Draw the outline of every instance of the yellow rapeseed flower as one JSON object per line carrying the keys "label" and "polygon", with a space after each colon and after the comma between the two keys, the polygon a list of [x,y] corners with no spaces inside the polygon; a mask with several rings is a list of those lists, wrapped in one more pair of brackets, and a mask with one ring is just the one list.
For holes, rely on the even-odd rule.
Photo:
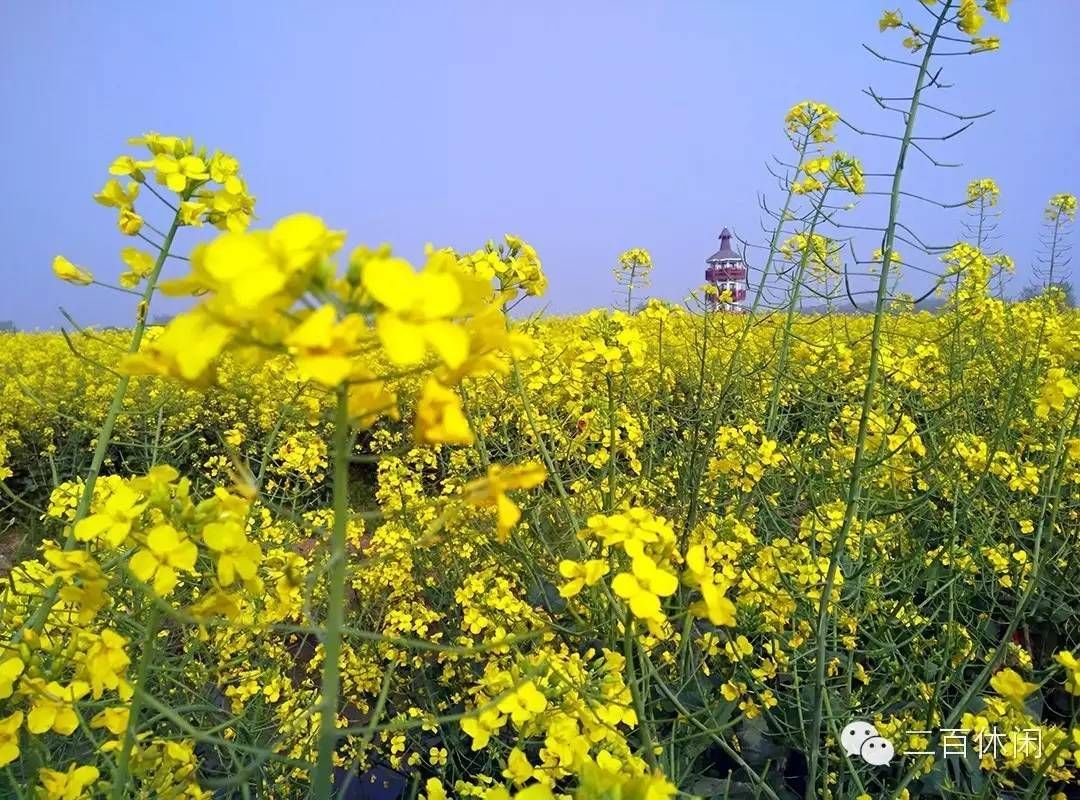
{"label": "yellow rapeseed flower", "polygon": [[154,374],[167,375],[197,384],[208,383],[212,364],[234,336],[234,330],[221,322],[203,308],[199,307],[189,312],[174,317],[159,336],[144,346],[140,352],[124,358],[120,365],[122,370],[131,374]]}
{"label": "yellow rapeseed flower", "polygon": [[632,558],[630,572],[619,573],[613,580],[611,586],[616,595],[628,601],[632,614],[641,619],[662,622],[665,618],[661,608],[660,598],[672,595],[678,589],[678,580],[676,576],[660,567],[649,555],[642,553]]}
{"label": "yellow rapeseed flower", "polygon": [[518,748],[513,747],[507,757],[507,765],[503,772],[503,776],[512,780],[515,786],[520,786],[535,777],[537,772],[524,752]]}
{"label": "yellow rapeseed flower", "polygon": [[1035,684],[1027,682],[1013,669],[1008,668],[1000,671],[990,681],[991,687],[1001,696],[1017,707],[1022,707],[1024,699],[1039,687]]}
{"label": "yellow rapeseed flower", "polygon": [[471,445],[475,439],[464,412],[460,398],[452,391],[433,378],[429,378],[425,383],[418,398],[415,416],[414,437],[417,443]]}
{"label": "yellow rapeseed flower", "polygon": [[100,773],[97,767],[90,765],[79,765],[72,763],[66,772],[62,772],[42,767],[38,772],[39,792],[38,797],[44,800],[78,800],[90,796],[85,792],[99,779]]}
{"label": "yellow rapeseed flower", "polygon": [[128,726],[130,711],[128,706],[116,706],[104,709],[94,716],[90,723],[92,728],[104,728],[114,735],[118,736],[123,734]]}
{"label": "yellow rapeseed flower", "polygon": [[507,496],[507,492],[514,489],[529,489],[540,485],[547,477],[547,470],[539,462],[528,462],[520,465],[491,465],[488,469],[487,476],[470,482],[463,487],[463,498],[466,502],[479,507],[492,507],[496,508],[497,528],[497,538],[501,541],[505,541],[510,531],[519,521],[521,513],[517,505]]}
{"label": "yellow rapeseed flower", "polygon": [[15,760],[20,755],[19,740],[19,733],[24,717],[23,711],[16,711],[0,720],[0,766],[5,766]]}
{"label": "yellow rapeseed flower", "polygon": [[1067,401],[1076,397],[1078,393],[1078,386],[1065,372],[1064,368],[1055,367],[1049,369],[1035,406],[1036,416],[1042,419],[1048,418],[1051,412],[1064,412]]}
{"label": "yellow rapeseed flower", "polygon": [[521,684],[511,693],[499,701],[497,708],[499,712],[508,716],[515,725],[521,726],[532,718],[546,709],[548,704],[547,698],[539,690],[533,681],[529,680]]}
{"label": "yellow rapeseed flower", "polygon": [[20,691],[28,697],[31,707],[27,719],[27,729],[34,734],[42,734],[49,730],[66,737],[76,730],[79,724],[78,716],[73,707],[74,703],[87,694],[91,688],[84,681],[74,681],[65,687],[56,681],[46,682],[40,678],[24,679]]}
{"label": "yellow rapeseed flower", "polygon": [[969,182],[967,189],[967,197],[966,201],[969,206],[973,206],[979,203],[980,201],[991,207],[996,206],[1000,194],[1000,190],[995,180],[991,178],[983,178]]}
{"label": "yellow rapeseed flower", "polygon": [[94,279],[93,274],[89,271],[74,264],[62,255],[57,255],[54,259],[52,265],[52,269],[55,275],[62,280],[77,285],[88,285],[92,283]]}
{"label": "yellow rapeseed flower", "polygon": [[492,708],[486,710],[475,716],[469,716],[462,718],[460,724],[464,733],[472,738],[472,751],[483,750],[489,742],[492,734],[497,733],[505,724],[507,720],[497,709]]}
{"label": "yellow rapeseed flower", "polygon": [[439,778],[435,777],[430,777],[425,784],[425,794],[426,800],[447,800],[448,796]]}
{"label": "yellow rapeseed flower", "polygon": [[130,568],[137,578],[145,582],[153,581],[154,592],[162,596],[168,595],[178,582],[178,572],[193,573],[198,552],[195,543],[180,535],[170,524],[156,525],[147,535],[145,546],[139,549],[131,559]]}
{"label": "yellow rapeseed flower", "polygon": [[114,631],[106,627],[87,650],[84,668],[94,699],[99,699],[105,690],[118,690],[122,700],[129,696],[131,691],[125,680],[126,670],[130,663],[130,659],[126,652],[127,639]]}
{"label": "yellow rapeseed flower", "polygon": [[165,184],[171,190],[182,195],[191,183],[203,181],[210,177],[205,162],[197,156],[187,155],[177,158],[163,153],[155,156],[153,166],[159,182]]}
{"label": "yellow rapeseed flower", "polygon": [[445,253],[432,254],[427,267],[418,273],[403,259],[390,257],[372,259],[364,265],[361,277],[364,288],[381,307],[376,319],[376,331],[389,359],[398,366],[412,366],[422,362],[431,348],[445,364],[452,368],[459,366],[468,355],[468,336],[464,328],[449,321],[461,312],[464,296],[459,277],[447,270],[434,267],[439,260],[454,259]]}
{"label": "yellow rapeseed flower", "polygon": [[104,206],[121,209],[131,209],[139,193],[139,185],[135,183],[128,183],[126,187],[121,186],[120,182],[115,179],[109,179],[100,192],[94,195],[95,201]]}
{"label": "yellow rapeseed flower", "polygon": [[234,583],[238,577],[245,582],[253,580],[262,557],[261,549],[258,543],[247,538],[239,522],[232,521],[210,523],[203,528],[202,534],[204,543],[218,555],[217,575],[222,586],[228,587]]}
{"label": "yellow rapeseed flower", "polygon": [[1045,213],[1046,219],[1053,220],[1060,218],[1070,221],[1076,219],[1078,204],[1077,196],[1067,193],[1059,193],[1051,197],[1046,208]]}
{"label": "yellow rapeseed flower", "polygon": [[963,32],[971,36],[975,36],[984,24],[985,20],[981,13],[975,0],[961,0],[957,20],[957,27]]}
{"label": "yellow rapeseed flower", "polygon": [[883,32],[889,29],[902,26],[902,15],[900,10],[891,11],[885,10],[878,22],[879,32]]}
{"label": "yellow rapeseed flower", "polygon": [[122,273],[119,279],[120,285],[129,288],[136,286],[141,280],[148,276],[154,266],[155,258],[150,254],[133,247],[126,247],[121,252],[121,259],[128,268],[126,272]]}
{"label": "yellow rapeseed flower", "polygon": [[130,534],[134,523],[142,514],[146,505],[141,496],[125,484],[119,484],[109,495],[100,511],[84,518],[77,523],[74,530],[75,538],[81,541],[89,541],[101,538],[113,547],[119,547]]}
{"label": "yellow rapeseed flower", "polygon": [[1070,651],[1061,651],[1054,656],[1054,660],[1066,670],[1065,690],[1074,695],[1080,695],[1080,661]]}
{"label": "yellow rapeseed flower", "polygon": [[359,340],[366,328],[363,318],[356,314],[350,314],[338,321],[336,308],[328,303],[310,313],[284,340],[302,377],[328,387],[337,386],[347,378],[353,369],[353,361]]}
{"label": "yellow rapeseed flower", "polygon": [[559,564],[559,573],[569,581],[558,590],[561,596],[568,599],[579,594],[585,586],[592,586],[599,582],[602,577],[608,574],[610,568],[607,561],[600,559],[590,559],[583,562],[578,562],[571,560],[562,560]]}

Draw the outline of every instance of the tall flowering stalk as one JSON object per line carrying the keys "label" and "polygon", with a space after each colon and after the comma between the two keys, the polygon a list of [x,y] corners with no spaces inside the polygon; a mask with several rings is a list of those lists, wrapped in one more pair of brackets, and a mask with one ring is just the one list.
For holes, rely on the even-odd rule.
{"label": "tall flowering stalk", "polygon": [[1071,245],[1068,240],[1071,228],[1076,219],[1078,203],[1076,196],[1068,193],[1059,193],[1050,198],[1044,211],[1044,230],[1041,236],[1041,246],[1035,270],[1035,276],[1040,282],[1040,288],[1048,290],[1062,284],[1064,268],[1071,262]]}
{"label": "tall flowering stalk", "polygon": [[[109,167],[110,178],[94,198],[100,205],[117,209],[119,230],[125,235],[140,238],[157,253],[147,253],[134,247],[125,247],[120,258],[129,269],[119,276],[120,290],[132,292],[142,283],[127,353],[134,356],[141,349],[151,304],[157,290],[162,270],[173,253],[174,240],[181,227],[212,224],[223,230],[243,231],[250,222],[255,202],[241,177],[237,160],[219,150],[209,155],[205,148],[196,148],[191,139],[150,133],[130,140],[130,144],[145,147],[150,157],[139,159],[129,155],[119,156]],[[109,407],[95,435],[95,447],[73,518],[76,524],[86,517],[131,380],[130,374],[120,374]],[[164,234],[153,227],[136,208],[136,202],[143,187],[173,213]],[[78,267],[61,255],[53,261],[53,272],[64,281],[81,286],[97,283],[91,271]],[[55,599],[57,587],[53,586],[36,609],[28,627],[39,631]],[[76,540],[72,526],[64,542],[65,551],[73,548]],[[160,240],[153,239],[146,231],[159,235]],[[120,178],[127,179],[126,185],[121,185]]]}
{"label": "tall flowering stalk", "polygon": [[[807,800],[827,790],[827,770],[819,767],[824,754],[822,730],[826,691],[827,651],[831,601],[847,539],[860,512],[867,444],[878,385],[883,331],[890,275],[894,262],[905,164],[910,151],[923,146],[915,139],[915,124],[923,104],[923,93],[938,83],[930,67],[939,44],[949,38],[945,30],[954,26],[959,35],[969,38],[972,52],[996,49],[998,43],[977,36],[985,20],[975,0],[943,0],[938,4],[924,5],[934,20],[928,34],[911,22],[904,23],[898,13],[886,12],[879,26],[883,32],[892,28],[906,28],[910,34],[902,44],[912,52],[921,54],[920,60],[914,64],[915,76],[907,107],[903,114],[905,125],[901,136],[888,194],[888,217],[883,229],[880,249],[881,261],[875,297],[864,388],[858,419],[842,522],[833,542],[820,600],[815,631],[816,650],[811,723],[808,739],[809,755],[809,777],[806,792]],[[1008,16],[1005,3],[989,0],[984,4],[987,11],[1004,22]]]}
{"label": "tall flowering stalk", "polygon": [[966,203],[970,219],[963,224],[966,234],[977,248],[995,257],[998,263],[996,271],[998,299],[1005,300],[1005,274],[1012,271],[1013,264],[1010,258],[993,250],[990,245],[994,240],[1001,212],[996,210],[1000,195],[1000,190],[996,182],[991,178],[982,178],[968,183]]}
{"label": "tall flowering stalk", "polygon": [[861,162],[843,151],[808,160],[803,168],[805,177],[794,185],[796,193],[813,197],[811,207],[801,223],[806,226],[804,230],[794,234],[780,248],[780,254],[792,271],[784,324],[781,334],[777,364],[765,424],[766,434],[775,435],[781,386],[787,370],[796,312],[811,274],[816,282],[828,285],[829,275],[841,273],[840,244],[816,231],[830,221],[834,212],[827,207],[830,191],[860,195],[865,188]]}
{"label": "tall flowering stalk", "polygon": [[617,283],[626,287],[626,295],[625,310],[627,314],[632,312],[632,297],[634,289],[639,289],[649,286],[650,275],[653,268],[653,262],[650,252],[643,248],[632,248],[621,253],[613,273]]}

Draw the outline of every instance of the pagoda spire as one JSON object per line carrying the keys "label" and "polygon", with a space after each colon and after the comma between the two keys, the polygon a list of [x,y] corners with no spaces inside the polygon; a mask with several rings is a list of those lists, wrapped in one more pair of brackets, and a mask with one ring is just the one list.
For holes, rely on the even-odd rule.
{"label": "pagoda spire", "polygon": [[[747,292],[747,268],[742,258],[731,246],[732,234],[726,226],[720,233],[720,249],[706,259],[707,268],[705,272],[706,280],[715,288],[716,294],[711,296],[710,302],[713,306],[726,311],[740,312],[745,310],[743,306]],[[726,295],[730,298],[725,300],[715,299]]]}

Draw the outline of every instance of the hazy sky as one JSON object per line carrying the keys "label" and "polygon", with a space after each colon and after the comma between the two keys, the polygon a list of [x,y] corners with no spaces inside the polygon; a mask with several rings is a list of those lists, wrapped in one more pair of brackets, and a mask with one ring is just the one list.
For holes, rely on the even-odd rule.
{"label": "hazy sky", "polygon": [[[612,303],[610,266],[621,249],[650,248],[657,265],[651,295],[678,300],[697,284],[722,226],[759,240],[758,191],[777,192],[764,166],[772,154],[786,155],[782,118],[792,103],[810,98],[829,102],[858,124],[898,134],[900,127],[861,92],[870,83],[880,94],[909,94],[911,71],[879,63],[860,46],[865,41],[897,55],[897,36],[877,34],[881,3],[865,0],[707,0],[551,2],[219,2],[204,4],[0,0],[0,141],[6,186],[0,223],[5,249],[0,315],[24,328],[59,325],[61,304],[86,324],[120,323],[130,319],[131,299],[97,287],[80,289],[53,279],[49,263],[58,252],[112,280],[121,271],[118,250],[132,242],[115,229],[115,214],[91,201],[128,137],[149,130],[185,135],[239,157],[263,225],[294,211],[307,210],[350,232],[349,244],[389,242],[408,258],[418,258],[426,241],[468,249],[512,231],[537,246],[551,282],[549,308],[562,313]],[[946,60],[945,78],[957,85],[938,101],[966,114],[995,108],[997,113],[940,150],[944,159],[964,162],[961,169],[934,172],[912,158],[909,190],[958,201],[969,179],[991,175],[1002,185],[1002,245],[1021,267],[1015,290],[1027,279],[1045,200],[1056,191],[1080,192],[1080,118],[1076,95],[1080,1],[1021,0],[1009,25],[987,24],[1004,42],[1000,53]],[[910,200],[903,207],[904,220],[936,244],[956,239],[962,215]],[[839,144],[863,157],[870,172],[892,166],[896,144],[844,135]],[[946,132],[947,120],[928,114],[923,132]],[[890,0],[915,14],[921,13],[915,0]],[[870,221],[881,217],[873,202],[861,211]]]}

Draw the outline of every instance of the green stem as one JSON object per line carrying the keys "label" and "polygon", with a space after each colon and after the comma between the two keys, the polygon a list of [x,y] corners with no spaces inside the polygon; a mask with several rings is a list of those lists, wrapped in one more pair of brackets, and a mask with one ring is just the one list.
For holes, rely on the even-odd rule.
{"label": "green stem", "polygon": [[483,469],[487,470],[490,464],[486,439],[482,429],[476,422],[472,412],[472,406],[471,401],[464,383],[460,383],[458,387],[462,397],[462,404],[469,425],[475,436],[475,443],[474,448],[478,455]]}
{"label": "green stem", "polygon": [[112,800],[121,800],[126,794],[130,765],[131,752],[134,746],[138,727],[138,722],[145,696],[149,694],[147,684],[149,669],[153,660],[154,641],[156,636],[160,613],[155,605],[151,605],[147,617],[146,626],[143,636],[134,694],[130,704],[128,721],[120,751],[116,769],[112,783],[111,796]]}
{"label": "green stem", "polygon": [[9,765],[5,770],[7,776],[14,793],[13,796],[17,798],[17,800],[23,800],[24,796],[19,783],[15,777]]}
{"label": "green stem", "polygon": [[[767,415],[765,429],[767,436],[776,437],[776,416],[778,411],[781,386],[789,355],[795,316],[799,304],[800,290],[814,245],[814,237],[828,192],[827,186],[815,205],[811,223],[808,230],[807,237],[793,283],[791,294],[788,304],[777,363],[776,376],[773,383]],[[829,257],[826,251],[822,258]]]}
{"label": "green stem", "polygon": [[[906,116],[907,122],[900,146],[890,194],[889,218],[883,241],[881,270],[877,290],[865,389],[863,395],[855,448],[847,493],[844,519],[832,547],[829,566],[819,604],[816,631],[816,651],[812,725],[808,733],[809,771],[805,796],[811,800],[818,794],[818,771],[824,748],[821,735],[824,694],[826,690],[826,633],[829,617],[829,605],[846,540],[852,528],[861,496],[861,482],[868,429],[880,363],[880,344],[882,333],[884,310],[900,203],[900,191],[906,156],[912,140],[918,109],[933,50],[952,5],[952,0],[946,0],[938,16],[924,52]],[[827,770],[822,770],[821,789],[827,789]]]}
{"label": "green stem", "polygon": [[623,648],[632,700],[638,720],[639,728],[646,760],[653,770],[657,770],[658,766],[650,727],[647,720],[645,707],[635,664],[634,617],[628,607],[624,623],[624,637]]}
{"label": "green stem", "polygon": [[[119,416],[130,380],[130,375],[123,375],[118,380],[110,406],[98,434],[94,454],[74,519],[76,523],[87,515],[92,498],[95,485],[105,458],[115,424]],[[150,302],[157,285],[159,274],[167,258],[175,235],[181,224],[178,214],[170,226],[141,297],[139,311],[128,349],[129,354],[138,353],[145,331]],[[65,549],[70,549],[74,541],[72,533],[68,538]]]}
{"label": "green stem", "polygon": [[609,447],[607,478],[607,491],[606,512],[613,513],[615,506],[616,455],[616,424],[615,413],[616,413],[612,378],[609,372],[606,377],[608,399]]}
{"label": "green stem", "polygon": [[562,506],[567,517],[575,531],[580,529],[581,525],[569,502],[569,496],[537,425],[521,374],[515,361],[512,368],[515,386],[522,404],[530,430],[535,440],[543,462],[554,484]]}
{"label": "green stem", "polygon": [[346,387],[337,389],[337,400],[335,413],[333,479],[333,526],[331,534],[327,618],[323,643],[324,655],[321,683],[321,710],[317,757],[312,783],[312,797],[322,799],[332,797],[333,758],[338,736],[336,722],[340,688],[339,662],[341,651],[346,575],[346,535],[349,510],[348,496],[350,441]]}
{"label": "green stem", "polygon": [[1055,264],[1057,257],[1057,249],[1059,233],[1061,226],[1061,219],[1062,215],[1060,211],[1055,217],[1049,256],[1049,266],[1046,287],[1048,289],[1052,287],[1054,282],[1054,274]]}

